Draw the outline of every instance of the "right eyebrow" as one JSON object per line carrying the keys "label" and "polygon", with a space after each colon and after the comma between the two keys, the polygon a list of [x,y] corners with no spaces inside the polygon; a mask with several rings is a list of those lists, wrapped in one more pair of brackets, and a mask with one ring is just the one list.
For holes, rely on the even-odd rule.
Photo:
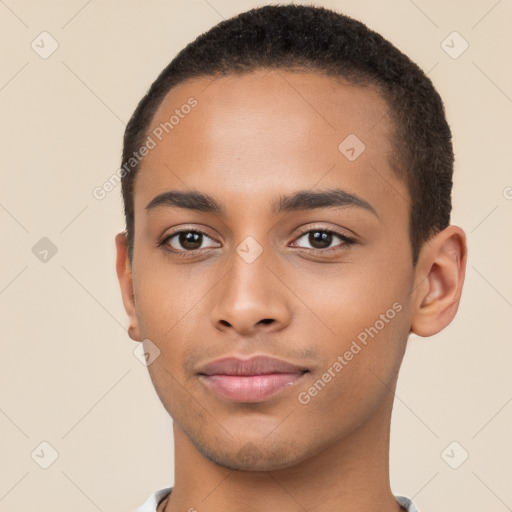
{"label": "right eyebrow", "polygon": [[200,211],[221,214],[225,213],[222,206],[209,195],[197,192],[168,191],[158,195],[151,200],[146,207],[146,211],[150,212],[151,211],[161,207],[176,207]]}

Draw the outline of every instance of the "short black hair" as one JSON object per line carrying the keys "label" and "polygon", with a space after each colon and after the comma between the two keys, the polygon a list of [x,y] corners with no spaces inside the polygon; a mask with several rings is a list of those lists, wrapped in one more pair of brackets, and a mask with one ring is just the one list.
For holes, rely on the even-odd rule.
{"label": "short black hair", "polygon": [[410,235],[413,263],[416,264],[420,248],[426,240],[449,225],[450,221],[453,166],[454,162],[451,131],[445,117],[443,102],[431,81],[419,67],[387,40],[358,21],[340,13],[321,7],[292,5],[269,5],[247,11],[220,23],[198,37],[179,52],[155,80],[136,108],[125,130],[122,165],[127,170],[131,158],[132,168],[122,177],[122,189],[130,262],[133,256],[134,224],[134,208],[133,193],[138,163],[133,161],[132,155],[144,144],[150,124],[158,108],[171,88],[189,79],[206,76],[212,77],[242,74],[261,69],[305,70],[342,78],[353,84],[374,87],[387,102],[393,126],[391,165],[397,174],[407,185],[410,197]]}

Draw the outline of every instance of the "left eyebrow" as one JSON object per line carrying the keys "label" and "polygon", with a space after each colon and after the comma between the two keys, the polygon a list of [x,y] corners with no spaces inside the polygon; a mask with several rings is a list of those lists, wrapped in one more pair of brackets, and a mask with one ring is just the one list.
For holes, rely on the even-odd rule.
{"label": "left eyebrow", "polygon": [[323,191],[300,191],[288,196],[281,196],[277,202],[273,203],[272,207],[275,214],[288,212],[323,208],[344,207],[357,207],[368,211],[380,219],[379,215],[373,206],[365,200],[353,194],[340,189],[331,189]]}

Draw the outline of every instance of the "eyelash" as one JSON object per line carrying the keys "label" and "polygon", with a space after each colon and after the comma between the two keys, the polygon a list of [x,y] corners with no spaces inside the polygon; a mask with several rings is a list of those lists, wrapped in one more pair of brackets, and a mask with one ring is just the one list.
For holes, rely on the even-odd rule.
{"label": "eyelash", "polygon": [[[299,247],[301,249],[314,254],[325,254],[334,251],[346,250],[356,243],[356,240],[333,230],[327,229],[311,228],[301,232],[294,240],[297,240],[310,233],[319,232],[336,236],[343,242],[336,246],[323,249],[319,249]],[[163,248],[167,252],[180,257],[187,257],[198,253],[196,251],[202,251],[205,249],[185,250],[177,250],[169,247],[167,244],[172,238],[181,234],[182,233],[194,233],[202,235],[213,240],[209,235],[202,231],[194,229],[181,229],[183,230],[176,231],[168,235],[158,243],[158,246]]]}
{"label": "eyelash", "polygon": [[352,238],[333,230],[322,228],[310,228],[301,232],[294,240],[297,240],[308,234],[317,232],[324,233],[336,236],[340,239],[342,243],[338,245],[324,249],[319,249],[299,247],[299,249],[305,250],[311,253],[316,254],[323,254],[345,250],[351,246],[356,243],[356,239]]}

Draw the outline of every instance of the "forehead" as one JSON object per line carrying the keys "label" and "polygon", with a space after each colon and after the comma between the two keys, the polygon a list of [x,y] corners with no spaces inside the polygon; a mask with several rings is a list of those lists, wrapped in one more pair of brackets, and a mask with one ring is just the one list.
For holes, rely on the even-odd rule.
{"label": "forehead", "polygon": [[[191,131],[207,136],[202,144],[229,143],[221,139],[227,126],[235,127],[240,136],[264,138],[268,134],[265,142],[272,142],[271,147],[299,141],[297,135],[305,131],[321,133],[330,132],[340,136],[351,129],[358,132],[362,138],[371,136],[374,149],[386,150],[386,147],[375,148],[375,144],[385,142],[391,127],[385,120],[389,106],[374,87],[354,85],[340,78],[331,77],[319,72],[275,70],[257,70],[249,73],[216,77],[207,76],[186,81],[173,88],[165,97],[154,116],[149,128],[150,132],[169,121],[173,113],[180,114],[192,96],[198,104],[189,120],[181,126],[173,125],[172,136],[189,136]],[[281,130],[280,138],[275,141],[274,132]]]}
{"label": "forehead", "polygon": [[391,146],[392,125],[389,120],[387,103],[373,87],[352,85],[345,81],[319,73],[278,70],[258,70],[250,73],[220,77],[207,76],[181,83],[167,94],[154,116],[147,132],[156,145],[142,161],[137,179],[136,194],[148,200],[166,188],[214,190],[234,199],[269,196],[278,186],[282,192],[314,187],[316,182],[326,186],[335,184],[359,193],[366,187],[371,195],[387,181],[404,190],[389,165]]}

